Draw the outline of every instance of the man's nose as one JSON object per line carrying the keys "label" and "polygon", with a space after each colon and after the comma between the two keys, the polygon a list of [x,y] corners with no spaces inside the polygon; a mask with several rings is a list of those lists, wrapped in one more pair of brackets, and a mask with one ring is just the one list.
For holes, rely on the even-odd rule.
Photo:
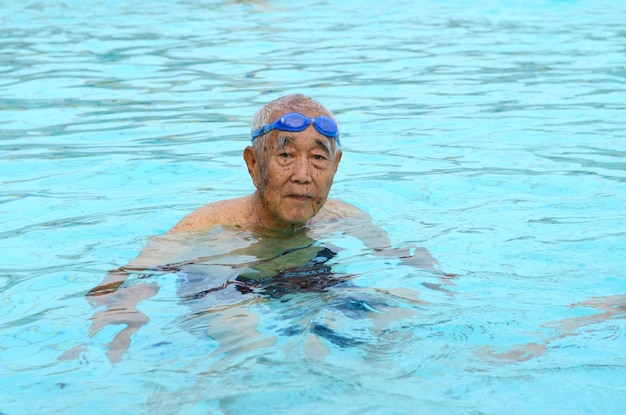
{"label": "man's nose", "polygon": [[292,174],[292,180],[296,182],[303,183],[307,183],[311,181],[310,168],[311,167],[306,157],[297,157]]}

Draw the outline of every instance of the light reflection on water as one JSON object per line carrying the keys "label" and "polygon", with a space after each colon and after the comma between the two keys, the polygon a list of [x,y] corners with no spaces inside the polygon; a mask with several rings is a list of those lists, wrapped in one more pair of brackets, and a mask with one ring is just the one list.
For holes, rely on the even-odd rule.
{"label": "light reflection on water", "polygon": [[[595,314],[623,308],[626,223],[625,69],[625,6],[613,1],[419,2],[299,2],[298,6],[271,2],[204,1],[132,3],[129,2],[27,1],[0,5],[0,257],[0,363],[5,391],[0,401],[0,413],[40,412],[79,413],[106,405],[114,412],[240,413],[259,407],[267,412],[406,413],[618,413],[624,405],[623,314],[615,313],[609,321],[585,323]],[[447,272],[457,274],[454,284],[438,291],[439,275],[374,260],[350,244],[339,264],[357,273],[358,292],[295,296],[290,302],[250,305],[258,316],[259,348],[249,347],[252,339],[233,340],[231,359],[215,358],[216,343],[182,328],[177,318],[186,314],[167,275],[158,277],[164,288],[157,299],[142,306],[153,319],[136,337],[126,360],[112,367],[103,355],[110,330],[88,340],[90,309],[83,296],[106,272],[134,257],[150,235],[162,233],[186,213],[206,202],[244,194],[252,190],[241,156],[251,115],[264,102],[292,91],[310,94],[334,110],[340,122],[345,153],[333,193],[369,212],[397,246],[414,243],[428,248]],[[374,289],[412,288],[420,297],[396,302],[413,313],[379,333],[344,309],[327,305],[355,295],[391,298]],[[535,351],[548,339],[547,352],[528,359],[499,359],[490,352],[513,353],[522,344]],[[307,349],[315,330],[331,353],[323,358]],[[57,361],[64,352],[87,342],[88,348],[69,361]],[[568,336],[558,337],[569,329],[558,321],[580,325]],[[333,321],[338,337],[320,332]],[[349,347],[336,344],[342,340],[361,340]]]}

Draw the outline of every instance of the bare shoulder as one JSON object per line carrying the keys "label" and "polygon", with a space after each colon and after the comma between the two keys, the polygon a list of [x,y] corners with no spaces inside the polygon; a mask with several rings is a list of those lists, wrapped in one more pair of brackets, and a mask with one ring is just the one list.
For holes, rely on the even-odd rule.
{"label": "bare shoulder", "polygon": [[321,211],[318,214],[315,219],[320,222],[332,222],[336,220],[345,218],[356,219],[365,219],[370,220],[371,218],[368,214],[355,206],[337,199],[328,199]]}
{"label": "bare shoulder", "polygon": [[250,220],[251,212],[251,202],[249,196],[219,201],[202,206],[186,216],[173,227],[168,233],[172,233],[202,230],[215,225],[236,225],[240,224],[244,225]]}

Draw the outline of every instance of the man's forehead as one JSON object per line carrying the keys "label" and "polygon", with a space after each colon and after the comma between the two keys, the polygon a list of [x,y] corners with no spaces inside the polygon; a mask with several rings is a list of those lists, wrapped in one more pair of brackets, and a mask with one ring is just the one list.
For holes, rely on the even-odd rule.
{"label": "man's forehead", "polygon": [[295,108],[287,106],[283,106],[272,112],[270,118],[270,123],[278,119],[284,115],[292,112],[296,112],[306,116],[313,119],[319,116],[325,116],[330,117],[330,114],[323,112],[318,109],[308,108]]}

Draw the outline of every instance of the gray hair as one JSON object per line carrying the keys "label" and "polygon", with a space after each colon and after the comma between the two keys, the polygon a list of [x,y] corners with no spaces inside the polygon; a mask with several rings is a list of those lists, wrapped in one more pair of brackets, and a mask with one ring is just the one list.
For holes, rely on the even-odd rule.
{"label": "gray hair", "polygon": [[[331,111],[319,102],[309,97],[302,94],[290,94],[271,101],[267,103],[256,112],[252,120],[251,126],[251,130],[258,129],[274,121],[271,117],[278,117],[276,115],[286,111],[293,112],[312,112],[320,115],[324,115],[334,120],[335,118]],[[263,158],[265,147],[265,142],[270,133],[266,133],[256,138],[253,143],[254,148],[260,158]],[[338,146],[335,140],[331,140],[331,155],[335,156]]]}

